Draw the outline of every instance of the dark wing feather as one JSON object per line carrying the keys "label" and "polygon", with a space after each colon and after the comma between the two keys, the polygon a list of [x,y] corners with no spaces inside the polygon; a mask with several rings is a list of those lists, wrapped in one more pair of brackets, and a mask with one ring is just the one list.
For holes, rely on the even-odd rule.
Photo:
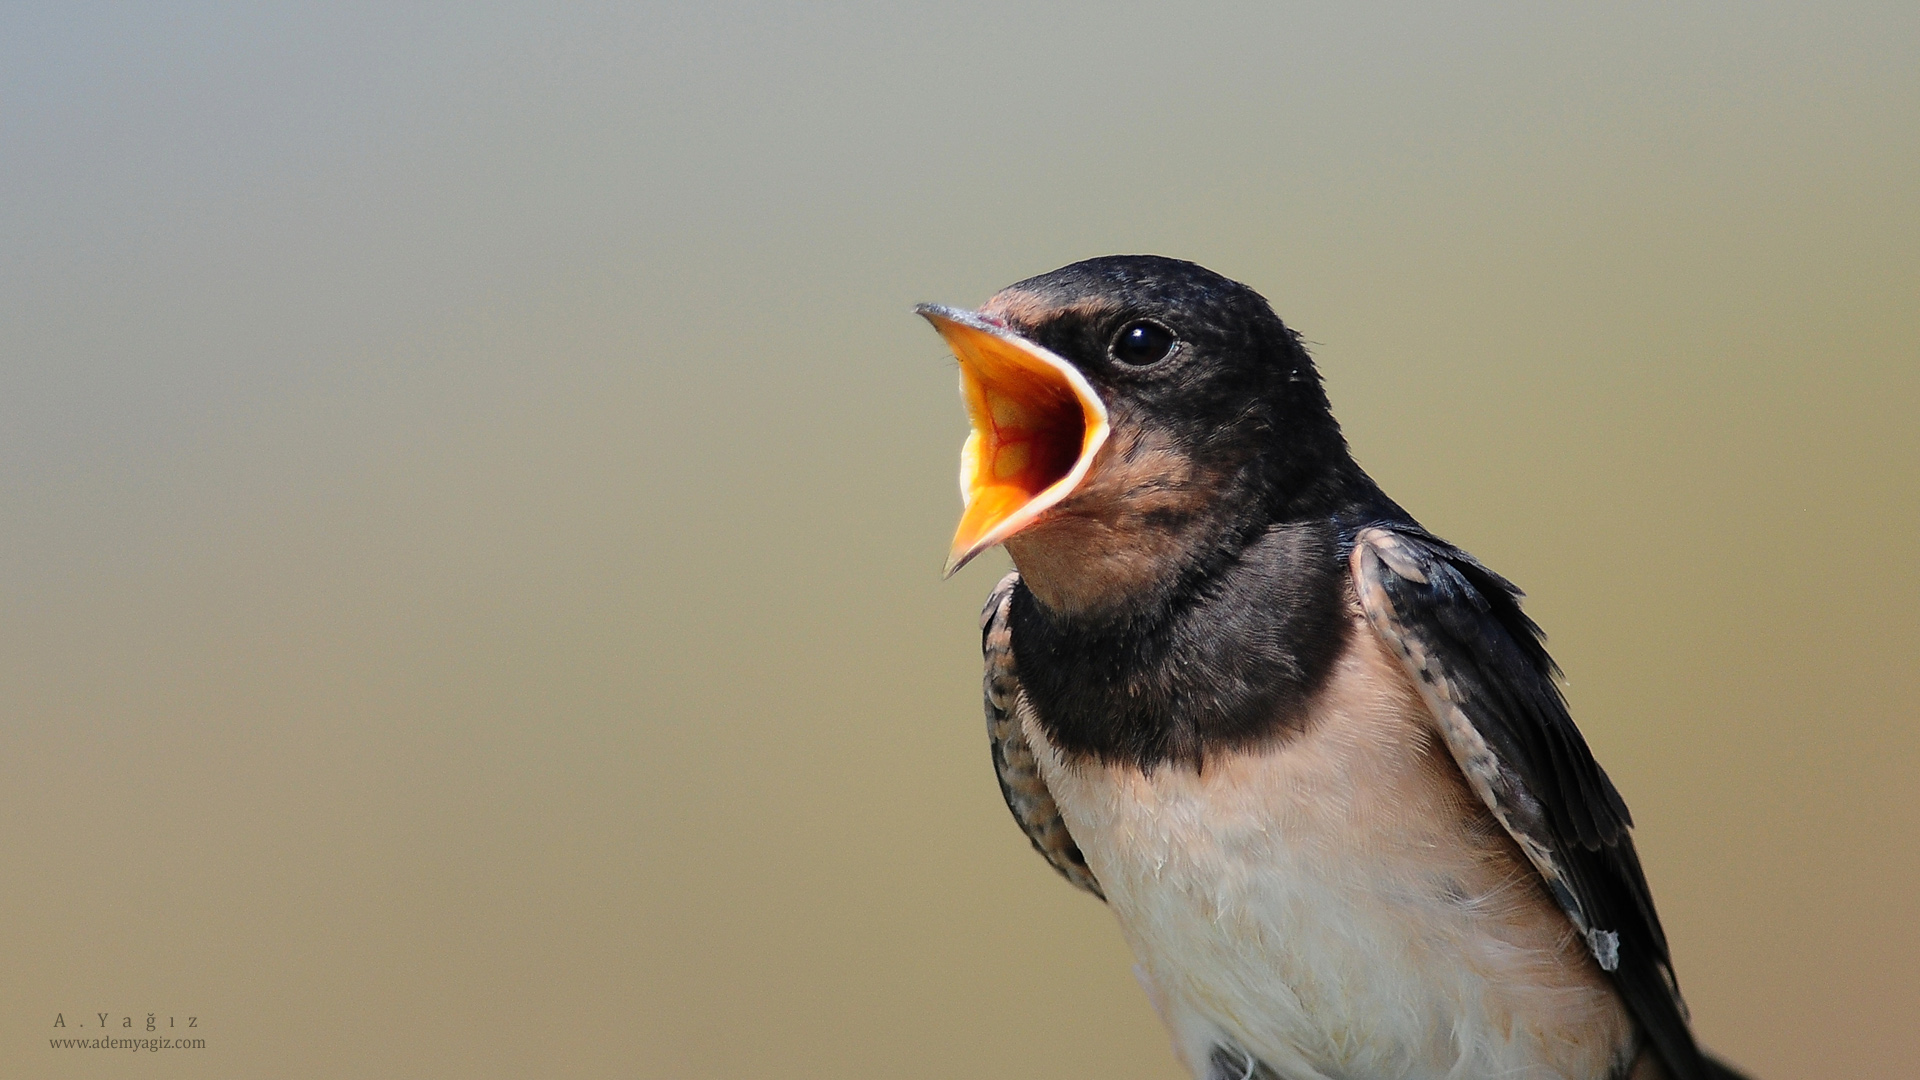
{"label": "dark wing feather", "polygon": [[1704,1058],[1694,1042],[1671,966],[1668,949],[1629,831],[1629,811],[1569,716],[1539,629],[1519,608],[1520,590],[1464,553],[1412,525],[1365,527],[1355,538],[1351,570],[1368,621],[1404,662],[1435,717],[1440,733],[1471,786],[1535,866],[1603,969],[1608,971],[1674,1080],[1705,1080],[1731,1074]]}
{"label": "dark wing feather", "polygon": [[994,767],[1006,805],[1037,851],[1070,882],[1105,900],[1104,894],[1061,817],[1021,727],[1016,707],[1021,691],[1012,647],[1009,606],[1019,575],[1011,572],[995,587],[982,612],[985,713]]}

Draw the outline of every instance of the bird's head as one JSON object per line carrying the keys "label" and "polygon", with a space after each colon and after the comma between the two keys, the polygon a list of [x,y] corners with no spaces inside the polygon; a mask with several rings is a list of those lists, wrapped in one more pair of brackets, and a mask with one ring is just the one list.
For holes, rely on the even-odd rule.
{"label": "bird's head", "polygon": [[1028,587],[1047,608],[1066,617],[1112,615],[1166,593],[1179,579],[1235,552],[1268,525],[1324,502],[1353,467],[1318,376],[1297,338],[1255,291],[1191,263],[1151,256],[1111,256],[1082,262],[1008,286],[975,312],[927,304],[917,309],[944,336],[959,361],[962,393],[973,429],[962,452],[961,485],[966,507],[949,556],[948,574],[994,544],[1006,544]]}

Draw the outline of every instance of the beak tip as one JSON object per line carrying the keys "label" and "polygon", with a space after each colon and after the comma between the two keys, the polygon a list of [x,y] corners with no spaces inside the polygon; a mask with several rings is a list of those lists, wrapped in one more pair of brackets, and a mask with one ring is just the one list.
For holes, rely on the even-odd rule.
{"label": "beak tip", "polygon": [[962,568],[970,562],[984,549],[977,547],[971,550],[957,550],[951,551],[943,569],[942,576],[943,581],[949,579]]}
{"label": "beak tip", "polygon": [[1005,336],[1008,331],[1003,321],[973,311],[935,303],[920,303],[913,306],[913,312],[927,320],[945,336],[950,336],[949,327],[961,327],[995,336]]}

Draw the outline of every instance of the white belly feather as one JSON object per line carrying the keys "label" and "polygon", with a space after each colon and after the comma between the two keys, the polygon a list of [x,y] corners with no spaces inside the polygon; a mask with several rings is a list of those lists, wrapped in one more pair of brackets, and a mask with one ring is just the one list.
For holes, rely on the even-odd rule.
{"label": "white belly feather", "polygon": [[1506,1080],[1607,1078],[1633,1042],[1631,1024],[1618,998],[1515,848],[1479,805],[1434,737],[1423,704],[1363,622],[1305,729],[1268,746],[1210,761],[1204,772],[1064,762],[1023,705],[1023,725],[1065,821],[1104,889],[1189,1068],[1203,1078],[1213,1047],[1228,1041],[1257,1056],[1288,1080]]}

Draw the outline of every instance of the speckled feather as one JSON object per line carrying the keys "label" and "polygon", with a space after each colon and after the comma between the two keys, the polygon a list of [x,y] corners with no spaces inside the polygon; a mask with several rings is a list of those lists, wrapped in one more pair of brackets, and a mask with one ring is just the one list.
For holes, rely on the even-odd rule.
{"label": "speckled feather", "polygon": [[985,713],[995,772],[1007,806],[1037,852],[1072,883],[1104,900],[1105,896],[1062,819],[1051,792],[1039,772],[1035,757],[1014,713],[1020,689],[1011,636],[1009,610],[1013,591],[1019,580],[1018,573],[1009,573],[990,595],[981,613]]}

